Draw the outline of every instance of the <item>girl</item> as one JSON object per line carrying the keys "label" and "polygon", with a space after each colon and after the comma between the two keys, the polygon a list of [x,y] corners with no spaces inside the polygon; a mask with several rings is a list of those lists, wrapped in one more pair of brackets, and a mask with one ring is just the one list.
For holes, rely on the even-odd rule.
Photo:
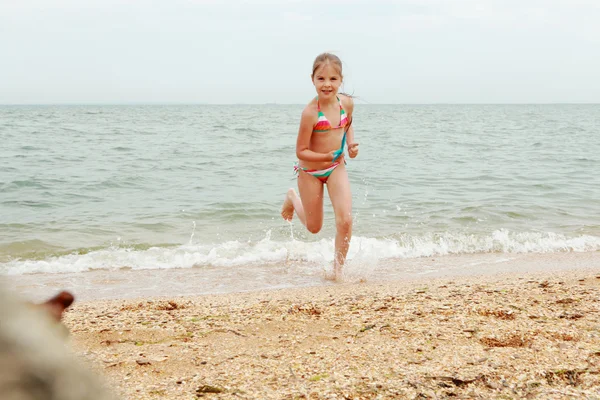
{"label": "girl", "polygon": [[351,97],[338,92],[343,80],[341,60],[331,53],[323,53],[314,60],[311,78],[318,95],[303,109],[296,146],[296,154],[299,162],[295,168],[298,178],[299,197],[292,187],[288,190],[281,214],[284,219],[290,221],[295,211],[304,226],[312,233],[320,232],[323,221],[323,196],[325,183],[335,213],[336,231],[333,276],[334,280],[340,280],[352,233],[351,192],[344,157],[344,147],[347,142],[349,158],[355,158],[358,153],[358,144],[354,140],[354,132],[351,126],[354,104]]}

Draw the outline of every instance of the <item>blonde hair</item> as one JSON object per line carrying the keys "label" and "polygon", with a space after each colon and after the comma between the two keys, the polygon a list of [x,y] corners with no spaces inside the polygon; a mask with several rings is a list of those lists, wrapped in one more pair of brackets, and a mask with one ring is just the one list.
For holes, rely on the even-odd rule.
{"label": "blonde hair", "polygon": [[317,70],[327,63],[331,63],[342,78],[343,80],[342,67],[342,63],[339,57],[333,54],[325,52],[319,55],[315,59],[313,64],[313,68],[311,77],[315,78],[314,77]]}

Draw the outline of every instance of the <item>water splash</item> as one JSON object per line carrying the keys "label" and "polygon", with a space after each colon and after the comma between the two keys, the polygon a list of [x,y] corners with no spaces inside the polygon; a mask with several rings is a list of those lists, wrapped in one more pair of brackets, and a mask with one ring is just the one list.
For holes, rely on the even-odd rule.
{"label": "water splash", "polygon": [[192,245],[193,243],[193,238],[195,234],[196,224],[196,222],[194,221],[192,221],[193,227],[192,232],[190,238],[189,244]]}
{"label": "water splash", "polygon": [[[71,254],[51,255],[27,259],[13,259],[0,264],[0,274],[17,275],[32,273],[57,273],[128,268],[136,270],[154,269],[207,268],[232,268],[247,265],[272,265],[285,266],[291,263],[298,265],[316,265],[329,266],[334,256],[334,239],[330,238],[306,242],[295,239],[292,227],[289,240],[273,240],[271,230],[266,231],[264,237],[257,241],[247,240],[236,240],[217,243],[192,243],[193,233],[189,244],[176,246],[114,246],[86,251],[79,250]],[[569,237],[557,233],[521,232],[498,230],[483,236],[460,233],[451,233],[411,235],[405,234],[381,238],[354,236],[351,241],[348,256],[349,271],[356,271],[358,276],[367,276],[383,259],[413,259],[425,257],[485,253],[510,254],[578,252],[592,252],[600,250],[600,237],[588,235]]]}

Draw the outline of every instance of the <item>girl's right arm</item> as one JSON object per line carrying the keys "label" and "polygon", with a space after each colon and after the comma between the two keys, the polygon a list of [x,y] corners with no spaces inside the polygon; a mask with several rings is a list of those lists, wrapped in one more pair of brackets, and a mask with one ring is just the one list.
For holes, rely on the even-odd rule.
{"label": "girl's right arm", "polygon": [[333,158],[333,152],[327,153],[319,153],[309,150],[310,141],[315,123],[316,123],[317,117],[314,112],[307,107],[302,113],[299,131],[297,139],[296,150],[296,157],[300,160],[311,162],[316,162],[331,161]]}

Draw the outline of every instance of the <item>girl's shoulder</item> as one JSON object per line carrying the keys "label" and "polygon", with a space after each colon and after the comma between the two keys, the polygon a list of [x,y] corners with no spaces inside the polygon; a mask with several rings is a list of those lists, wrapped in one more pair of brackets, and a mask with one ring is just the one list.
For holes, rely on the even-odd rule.
{"label": "girl's shoulder", "polygon": [[313,98],[304,108],[302,113],[302,117],[305,118],[318,119],[318,107],[316,98]]}
{"label": "girl's shoulder", "polygon": [[350,113],[352,113],[354,106],[354,102],[353,97],[350,96],[345,94],[338,94],[338,98],[339,97],[343,107]]}

